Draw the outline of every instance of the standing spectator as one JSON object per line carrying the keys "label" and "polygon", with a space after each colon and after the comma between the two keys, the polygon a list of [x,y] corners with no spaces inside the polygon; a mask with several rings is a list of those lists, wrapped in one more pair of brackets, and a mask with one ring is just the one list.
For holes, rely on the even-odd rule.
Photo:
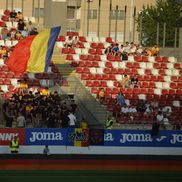
{"label": "standing spectator", "polygon": [[73,129],[76,125],[76,119],[75,115],[71,112],[70,111],[68,116],[69,120],[69,127],[73,127]]}
{"label": "standing spectator", "polygon": [[104,88],[101,88],[98,94],[99,101],[102,102],[104,100],[105,96],[105,92]]}
{"label": "standing spectator", "polygon": [[17,118],[17,126],[18,128],[22,128],[26,127],[26,122],[25,118],[22,113],[19,113],[19,116]]}
{"label": "standing spectator", "polygon": [[126,104],[125,101],[125,100],[124,96],[122,92],[119,92],[116,97],[117,103],[116,104],[120,106],[122,106]]}
{"label": "standing spectator", "polygon": [[118,55],[119,51],[119,44],[117,43],[113,46],[112,51],[112,52],[114,56]]}

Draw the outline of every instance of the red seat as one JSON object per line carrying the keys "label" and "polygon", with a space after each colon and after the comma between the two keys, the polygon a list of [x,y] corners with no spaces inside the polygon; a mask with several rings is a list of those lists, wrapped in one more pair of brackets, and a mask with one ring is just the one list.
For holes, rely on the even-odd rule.
{"label": "red seat", "polygon": [[98,48],[101,49],[105,49],[105,48],[103,44],[104,43],[98,43]]}
{"label": "red seat", "polygon": [[103,79],[101,74],[96,74],[95,77],[95,79],[100,80],[102,80]]}
{"label": "red seat", "polygon": [[115,61],[115,56],[111,55],[108,55],[107,58],[109,61]]}
{"label": "red seat", "polygon": [[99,66],[98,62],[94,61],[92,63],[93,68],[94,67],[99,67]]}
{"label": "red seat", "polygon": [[92,67],[92,62],[88,61],[86,61],[85,64],[86,67]]}
{"label": "red seat", "polygon": [[142,60],[140,56],[135,56],[134,59],[135,61],[140,62]]}
{"label": "red seat", "polygon": [[171,81],[176,82],[178,81],[178,77],[176,76],[172,76],[171,79]]}
{"label": "red seat", "polygon": [[96,50],[94,49],[89,49],[89,54],[95,54],[96,52]]}
{"label": "red seat", "polygon": [[83,70],[84,73],[90,73],[90,72],[89,68],[84,67]]}
{"label": "red seat", "polygon": [[93,86],[93,82],[89,80],[87,80],[85,85],[88,87],[92,87]]}
{"label": "red seat", "polygon": [[138,75],[137,79],[138,77],[138,81],[144,81],[144,77],[142,75]]}
{"label": "red seat", "polygon": [[83,61],[79,61],[79,65],[77,66],[81,67],[85,67],[85,62]]}
{"label": "red seat", "polygon": [[118,69],[114,68],[111,68],[111,73],[113,74],[117,74],[118,73]]}
{"label": "red seat", "polygon": [[97,43],[92,42],[90,46],[91,48],[96,49],[97,49]]}
{"label": "red seat", "polygon": [[149,88],[155,88],[155,83],[153,82],[149,82]]}
{"label": "red seat", "polygon": [[160,75],[165,75],[165,71],[162,69],[160,69],[159,72]]}
{"label": "red seat", "polygon": [[100,87],[100,81],[97,81],[97,80],[93,82],[93,86],[96,87]]}
{"label": "red seat", "polygon": [[175,89],[177,89],[177,84],[172,82],[171,84],[170,82],[170,88]]}
{"label": "red seat", "polygon": [[73,32],[67,32],[66,34],[67,36],[71,36],[72,37],[73,36]]}
{"label": "red seat", "polygon": [[149,75],[144,75],[144,81],[150,81],[151,80],[151,76]]}
{"label": "red seat", "polygon": [[140,68],[140,66],[138,62],[134,62],[133,65],[134,68]]}
{"label": "red seat", "polygon": [[158,80],[156,76],[152,75],[151,76],[151,81],[156,82]]}
{"label": "red seat", "polygon": [[75,49],[74,48],[70,48],[69,50],[69,54],[75,54]]}
{"label": "red seat", "polygon": [[106,62],[105,67],[110,68],[112,68],[112,62],[108,62],[110,61]]}
{"label": "red seat", "polygon": [[109,76],[106,74],[103,75],[103,80],[109,80]]}
{"label": "red seat", "polygon": [[115,80],[115,74],[110,74],[109,76],[109,80]]}
{"label": "red seat", "polygon": [[134,88],[133,91],[134,94],[140,94],[141,93],[141,89],[137,88]]}
{"label": "red seat", "polygon": [[15,74],[12,72],[8,72],[6,76],[8,78],[14,78]]}
{"label": "red seat", "polygon": [[151,75],[152,74],[151,69],[146,69],[145,72],[146,75]]}
{"label": "red seat", "polygon": [[69,50],[66,48],[62,48],[62,54],[68,54]]}
{"label": "red seat", "polygon": [[160,56],[156,56],[155,61],[158,62],[162,62],[162,58]]}
{"label": "red seat", "polygon": [[162,66],[158,63],[154,63],[153,66],[155,69],[160,69],[161,67]]}
{"label": "red seat", "polygon": [[143,82],[141,86],[144,88],[149,88],[149,82]]}
{"label": "red seat", "polygon": [[90,74],[89,77],[90,80],[95,80],[95,74]]}
{"label": "red seat", "polygon": [[177,86],[179,89],[182,89],[182,82],[179,82]]}
{"label": "red seat", "polygon": [[124,72],[125,70],[121,68],[118,68],[118,74],[124,74]]}
{"label": "red seat", "polygon": [[121,57],[116,55],[114,61],[119,62],[121,61]]}
{"label": "red seat", "polygon": [[106,37],[106,42],[110,43],[114,43],[113,42],[111,37]]}
{"label": "red seat", "polygon": [[140,88],[140,93],[143,94],[147,94],[148,92],[146,88],[142,88],[141,90]]}
{"label": "red seat", "polygon": [[79,42],[78,46],[79,44],[79,48],[82,48],[80,49],[85,48],[83,43],[81,42]]}
{"label": "red seat", "polygon": [[168,57],[162,57],[162,62],[168,62]]}
{"label": "red seat", "polygon": [[77,73],[82,73],[83,72],[83,68],[81,67],[77,67],[76,70]]}
{"label": "red seat", "polygon": [[106,74],[110,74],[111,70],[110,68],[104,68],[103,72]]}
{"label": "red seat", "polygon": [[6,23],[2,21],[0,21],[0,27],[5,27],[6,25]]}
{"label": "red seat", "polygon": [[69,54],[66,56],[66,60],[73,60],[73,56]]}
{"label": "red seat", "polygon": [[9,17],[5,15],[4,14],[1,18],[1,20],[5,21],[9,21]]}
{"label": "red seat", "polygon": [[86,38],[84,36],[80,36],[79,39],[80,42],[86,42]]}
{"label": "red seat", "polygon": [[[154,90],[151,88],[148,89],[148,94],[154,94]],[[154,88],[154,87],[153,86],[153,88]]]}
{"label": "red seat", "polygon": [[127,62],[126,65],[126,67],[131,68],[133,68],[133,63],[129,62]]}
{"label": "red seat", "polygon": [[169,92],[167,89],[163,89],[162,92],[162,94],[166,95],[170,93]]}
{"label": "red seat", "polygon": [[80,55],[80,59],[83,60],[88,60],[87,57],[88,59],[87,55]]}
{"label": "red seat", "polygon": [[79,36],[79,33],[77,32],[73,32],[73,36]]}
{"label": "red seat", "polygon": [[164,77],[162,76],[158,76],[158,81],[163,82],[164,82]]}
{"label": "red seat", "polygon": [[148,62],[148,57],[146,56],[142,56],[142,61],[144,62]]}
{"label": "red seat", "polygon": [[179,63],[175,63],[174,66],[174,68],[178,69],[182,68],[181,67]]}
{"label": "red seat", "polygon": [[[174,95],[175,94],[175,90],[171,89],[169,89],[169,94]],[[168,96],[168,98],[169,98],[169,97]]]}
{"label": "red seat", "polygon": [[65,42],[66,38],[63,36],[58,36],[60,37],[56,40],[58,41]]}
{"label": "red seat", "polygon": [[94,58],[95,61],[100,61],[101,60],[100,55],[95,55]]}
{"label": "red seat", "polygon": [[130,75],[131,73],[130,69],[125,69],[125,74]]}
{"label": "red seat", "polygon": [[95,54],[100,55],[102,55],[103,54],[101,49],[98,48],[98,50],[97,48]]}
{"label": "red seat", "polygon": [[167,69],[167,64],[165,63],[161,63],[161,68],[163,69]]}
{"label": "red seat", "polygon": [[182,94],[182,90],[178,89],[176,90],[176,94],[181,95]]}
{"label": "red seat", "polygon": [[3,79],[0,79],[0,85],[4,85],[4,83]]}
{"label": "red seat", "polygon": [[107,85],[106,81],[101,81],[101,82],[100,86],[103,87],[107,87]]}

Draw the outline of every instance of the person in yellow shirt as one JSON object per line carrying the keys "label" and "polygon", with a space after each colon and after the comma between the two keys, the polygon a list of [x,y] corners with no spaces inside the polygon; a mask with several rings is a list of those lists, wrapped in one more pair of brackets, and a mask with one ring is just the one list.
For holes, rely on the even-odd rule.
{"label": "person in yellow shirt", "polygon": [[2,58],[6,57],[7,53],[6,49],[5,48],[5,47],[0,46],[0,57]]}
{"label": "person in yellow shirt", "polygon": [[19,11],[17,14],[16,18],[19,20],[21,20],[19,19],[23,20],[23,14]]}
{"label": "person in yellow shirt", "polygon": [[46,96],[50,96],[50,91],[48,87],[44,87],[46,88],[43,88],[40,92],[41,95]]}
{"label": "person in yellow shirt", "polygon": [[159,49],[157,45],[154,45],[154,47],[152,47],[151,52],[152,56],[158,56],[159,52]]}

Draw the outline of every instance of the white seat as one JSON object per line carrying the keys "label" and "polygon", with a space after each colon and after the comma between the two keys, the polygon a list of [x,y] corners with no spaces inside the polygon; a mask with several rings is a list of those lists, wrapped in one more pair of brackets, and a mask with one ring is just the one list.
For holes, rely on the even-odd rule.
{"label": "white seat", "polygon": [[0,58],[0,66],[5,65],[4,62],[4,60]]}
{"label": "white seat", "polygon": [[140,64],[139,62],[140,68],[146,69],[147,67],[146,68],[146,63],[142,62]]}
{"label": "white seat", "polygon": [[30,22],[35,23],[36,22],[35,17],[29,17],[29,21],[32,21]]}
{"label": "white seat", "polygon": [[90,43],[89,42],[85,42],[84,45],[85,48],[89,49],[90,47]]}
{"label": "white seat", "polygon": [[149,69],[153,69],[153,63],[146,63],[146,68]]}
{"label": "white seat", "polygon": [[92,67],[94,68],[90,68],[90,73],[92,74],[96,74],[97,72],[96,68]]}
{"label": "white seat", "polygon": [[86,47],[85,49],[81,49],[82,53],[82,54],[87,55],[88,53],[88,49]]}
{"label": "white seat", "polygon": [[12,22],[7,21],[6,24],[7,28],[12,28],[13,24],[12,26]]}
{"label": "white seat", "polygon": [[12,42],[12,46],[14,46],[19,42],[17,40],[13,40]]}
{"label": "white seat", "polygon": [[80,58],[78,54],[73,54],[73,60],[78,61],[80,61]]}
{"label": "white seat", "polygon": [[19,27],[18,26],[18,22],[13,22],[13,25],[11,25],[15,28]]}
{"label": "white seat", "polygon": [[157,88],[159,89],[154,89],[154,94],[159,95],[161,95],[161,89]]}
{"label": "white seat", "polygon": [[180,101],[173,101],[173,106],[176,107],[180,107]]}
{"label": "white seat", "polygon": [[47,72],[50,73],[52,72],[52,70],[50,66],[49,65]]}
{"label": "white seat", "polygon": [[128,56],[128,61],[134,61],[134,56]]}
{"label": "white seat", "polygon": [[1,85],[1,90],[6,93],[7,91],[8,93],[8,85]]}
{"label": "white seat", "polygon": [[171,77],[169,76],[164,76],[164,81],[169,82],[171,82]]}
{"label": "white seat", "polygon": [[145,73],[144,69],[138,69],[138,74],[140,75],[144,75]]}
{"label": "white seat", "polygon": [[100,37],[99,40],[101,43],[105,43],[105,37]]}
{"label": "white seat", "polygon": [[167,63],[167,68],[169,69],[173,69],[174,68],[174,64],[172,63]]}
{"label": "white seat", "polygon": [[170,88],[170,86],[168,82],[163,82],[162,84],[163,88],[168,89]]}
{"label": "white seat", "polygon": [[176,58],[174,57],[170,57],[169,56],[168,61],[174,63],[176,62]]}
{"label": "white seat", "polygon": [[14,87],[18,87],[19,85],[17,81],[19,80],[17,79],[11,79],[11,83]]}
{"label": "white seat", "polygon": [[175,76],[179,76],[179,70],[175,69],[172,71],[172,75]]}
{"label": "white seat", "polygon": [[165,70],[166,75],[172,76],[172,70],[167,69],[166,72]]}
{"label": "white seat", "polygon": [[29,20],[30,19],[26,16],[23,17],[23,18],[25,22],[28,22]]}
{"label": "white seat", "polygon": [[118,74],[115,75],[116,80],[121,81],[122,79],[122,75]]}
{"label": "white seat", "polygon": [[0,46],[5,46],[5,44],[4,40],[0,40]]}
{"label": "white seat", "polygon": [[86,41],[89,42],[93,42],[92,37],[88,36],[90,37],[86,37]]}
{"label": "white seat", "polygon": [[104,74],[103,69],[104,68],[96,68],[98,74]]}
{"label": "white seat", "polygon": [[151,56],[149,56],[148,59],[149,62],[155,62],[155,57]]}
{"label": "white seat", "polygon": [[99,38],[98,37],[94,37],[92,38],[93,42],[98,43],[99,42]]}
{"label": "white seat", "polygon": [[157,69],[152,69],[152,73],[153,75],[158,76],[159,74]]}
{"label": "white seat", "polygon": [[117,62],[112,62],[113,69],[114,68],[119,68],[119,63]]}
{"label": "white seat", "polygon": [[163,87],[163,86],[162,82],[156,82],[155,84],[156,88],[158,88],[162,89]]}
{"label": "white seat", "polygon": [[144,94],[139,94],[138,96],[139,100],[146,100],[146,95]]}
{"label": "white seat", "polygon": [[35,79],[35,74],[33,73],[28,73],[28,77],[31,79]]}
{"label": "white seat", "polygon": [[124,62],[119,62],[119,66],[118,64],[119,68],[126,68],[126,63]]}
{"label": "white seat", "polygon": [[106,48],[110,46],[110,43],[106,43],[108,42],[104,43],[104,47]]}
{"label": "white seat", "polygon": [[111,88],[115,87],[114,86],[114,85],[113,81],[107,81],[107,86]]}
{"label": "white seat", "polygon": [[11,40],[7,40],[6,39],[5,44],[7,47],[11,47],[12,45],[12,41]]}
{"label": "white seat", "polygon": [[77,54],[81,54],[81,49],[79,48],[75,48],[75,53]]}
{"label": "white seat", "polygon": [[106,62],[107,60],[107,56],[106,55],[102,55],[100,56],[101,60]]}
{"label": "white seat", "polygon": [[105,68],[105,62],[101,61],[98,62],[100,68]]}
{"label": "white seat", "polygon": [[61,48],[65,47],[64,46],[64,43],[59,41],[57,42],[56,43],[56,47]]}

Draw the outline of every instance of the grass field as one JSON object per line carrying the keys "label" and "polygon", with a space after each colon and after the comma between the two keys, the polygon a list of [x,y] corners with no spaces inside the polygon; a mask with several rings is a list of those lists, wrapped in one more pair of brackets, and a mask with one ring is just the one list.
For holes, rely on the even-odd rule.
{"label": "grass field", "polygon": [[6,171],[0,171],[0,182],[17,182],[15,181],[22,182],[75,182],[127,182],[181,182],[182,180],[182,173],[180,172],[148,172],[150,171],[144,172],[139,171],[141,172],[133,171],[135,172],[107,171],[8,171],[4,170]]}

